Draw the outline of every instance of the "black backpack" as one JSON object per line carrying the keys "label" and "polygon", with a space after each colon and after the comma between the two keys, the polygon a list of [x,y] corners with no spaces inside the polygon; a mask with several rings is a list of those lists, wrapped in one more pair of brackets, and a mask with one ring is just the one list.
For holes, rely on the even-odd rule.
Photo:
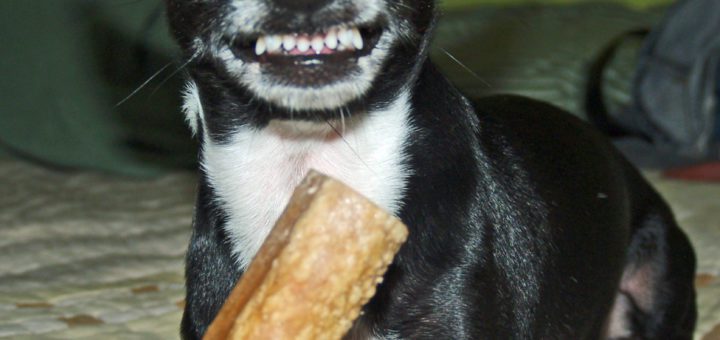
{"label": "black backpack", "polygon": [[[640,30],[629,32],[611,42],[590,68],[586,106],[589,120],[611,136],[620,139],[631,136],[639,138],[654,149],[661,158],[670,154],[683,161],[675,161],[674,164],[720,159],[720,53],[720,0],[682,0],[669,8],[665,18],[651,31]],[[602,96],[602,73],[613,57],[621,42],[630,36],[643,36],[645,40],[639,55],[638,65],[632,87],[632,101],[625,109],[618,112],[608,112]]]}

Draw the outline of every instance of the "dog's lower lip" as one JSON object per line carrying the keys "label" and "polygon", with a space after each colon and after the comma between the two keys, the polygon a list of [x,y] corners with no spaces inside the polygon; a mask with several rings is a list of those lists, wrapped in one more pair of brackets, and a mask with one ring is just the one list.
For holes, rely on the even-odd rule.
{"label": "dog's lower lip", "polygon": [[341,52],[337,53],[322,55],[294,56],[276,55],[266,55],[260,56],[256,59],[261,65],[291,67],[315,67],[327,64],[354,63],[358,57],[355,52]]}

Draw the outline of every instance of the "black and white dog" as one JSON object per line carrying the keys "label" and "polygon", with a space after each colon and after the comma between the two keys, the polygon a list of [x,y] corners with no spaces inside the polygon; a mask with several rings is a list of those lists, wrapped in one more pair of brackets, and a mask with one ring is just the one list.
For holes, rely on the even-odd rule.
{"label": "black and white dog", "polygon": [[188,121],[201,140],[201,176],[193,234],[187,257],[187,302],[181,330],[185,339],[200,338],[265,238],[296,185],[311,168],[344,181],[402,219],[410,227],[410,236],[348,339],[690,339],[695,325],[694,255],[686,236],[679,230],[667,205],[607,140],[575,118],[547,104],[512,96],[492,97],[471,103],[438,72],[426,55],[437,13],[434,0],[166,0],[171,27],[186,56],[191,77],[187,90],[185,109]]}

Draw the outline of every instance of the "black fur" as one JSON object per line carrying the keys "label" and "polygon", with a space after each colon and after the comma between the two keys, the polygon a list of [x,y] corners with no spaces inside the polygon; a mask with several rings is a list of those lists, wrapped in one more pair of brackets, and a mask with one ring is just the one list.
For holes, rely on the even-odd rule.
{"label": "black fur", "polygon": [[[426,57],[430,32],[436,16],[432,0],[397,0],[390,15],[405,16],[413,27],[414,37],[398,42],[370,92],[347,107],[351,110],[386,106],[402,85],[412,79],[411,116],[415,130],[405,144],[411,170],[399,217],[410,227],[410,236],[350,336],[365,337],[371,329],[380,336],[395,336],[402,339],[594,339],[606,337],[610,312],[617,296],[628,297],[629,305],[622,309],[633,339],[691,339],[696,316],[693,280],[696,259],[685,235],[679,230],[667,205],[632,166],[602,136],[577,119],[548,104],[513,96],[491,97],[471,103],[441,75]],[[200,339],[241,273],[235,266],[223,227],[227,217],[213,199],[214,195],[202,173],[193,234],[187,258],[187,303],[181,331],[185,339]],[[190,63],[191,75],[200,89],[207,127],[213,140],[224,141],[238,125],[264,126],[271,119],[287,117],[287,110],[258,100],[233,82],[217,61],[204,54]],[[197,1],[167,0],[170,22],[181,46],[192,56],[192,39],[219,28],[217,19],[227,2],[216,0]],[[300,118],[324,117],[324,112],[307,112]]]}

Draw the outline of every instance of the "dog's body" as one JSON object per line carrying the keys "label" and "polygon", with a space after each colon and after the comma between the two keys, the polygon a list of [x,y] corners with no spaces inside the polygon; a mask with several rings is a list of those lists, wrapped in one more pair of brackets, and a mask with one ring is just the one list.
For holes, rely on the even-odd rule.
{"label": "dog's body", "polygon": [[182,328],[184,339],[200,338],[283,209],[293,188],[311,167],[342,180],[401,218],[409,227],[411,235],[348,338],[363,339],[691,339],[696,316],[693,283],[695,260],[688,240],[678,228],[667,205],[603,137],[574,118],[549,105],[513,96],[487,98],[471,104],[442,76],[425,56],[436,13],[432,0],[167,0],[171,25],[188,58],[192,79],[185,99],[189,122],[201,139],[201,179],[194,229],[187,260],[187,302]]}

